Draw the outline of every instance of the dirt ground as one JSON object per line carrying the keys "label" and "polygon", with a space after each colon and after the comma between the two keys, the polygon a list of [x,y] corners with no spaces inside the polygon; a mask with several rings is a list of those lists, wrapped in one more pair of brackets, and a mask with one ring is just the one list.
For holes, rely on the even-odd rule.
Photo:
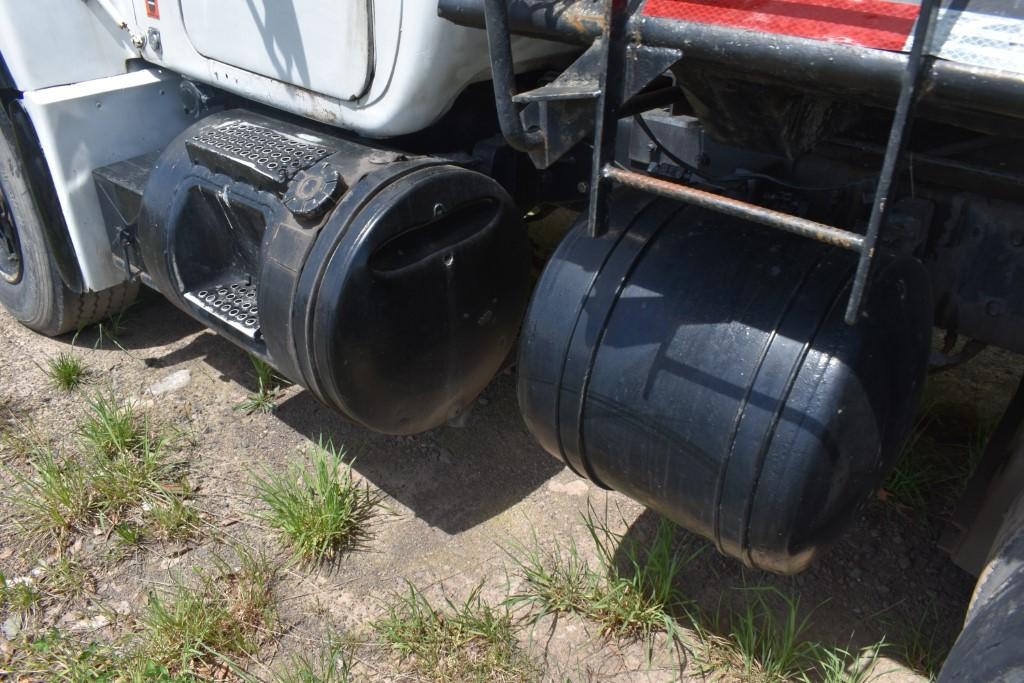
{"label": "dirt ground", "polygon": [[[115,346],[87,331],[74,340],[74,349],[91,373],[91,383],[70,394],[56,391],[40,364],[73,346],[71,337],[49,340],[33,334],[0,312],[0,406],[6,402],[11,431],[29,423],[70,448],[90,392],[110,389],[188,434],[189,476],[206,533],[190,541],[151,544],[113,560],[101,553],[110,535],[98,527],[70,547],[90,565],[94,588],[81,598],[19,621],[8,610],[1,641],[22,631],[60,626],[85,639],[114,638],[153,593],[194,568],[208,566],[228,542],[264,548],[285,567],[275,591],[281,616],[278,631],[244,667],[258,680],[273,680],[291,653],[309,651],[333,631],[363,643],[356,653],[358,679],[393,680],[402,677],[388,648],[375,642],[368,625],[382,613],[388,600],[410,582],[432,597],[462,598],[482,583],[484,597],[497,605],[517,585],[504,549],[517,542],[588,541],[580,520],[589,505],[608,516],[626,539],[643,542],[654,536],[658,517],[623,496],[599,490],[576,477],[538,447],[524,427],[516,407],[514,368],[495,378],[462,425],[449,425],[415,437],[382,437],[346,423],[298,386],[284,388],[275,413],[246,415],[235,407],[257,388],[248,356],[153,296],[130,310]],[[885,641],[876,672],[883,681],[925,679],[956,637],[974,582],[936,547],[947,508],[914,510],[889,500],[873,501],[828,554],[810,570],[795,577],[779,577],[748,570],[707,548],[683,567],[677,580],[684,592],[708,614],[745,598],[743,587],[774,587],[797,599],[812,623],[806,637],[852,650]],[[347,553],[334,567],[292,566],[278,536],[259,521],[251,475],[282,470],[322,436],[345,447],[359,475],[386,495],[389,512],[380,518],[367,549]],[[548,680],[690,680],[730,678],[705,669],[664,642],[651,658],[643,645],[604,637],[583,618],[565,617],[518,624],[521,640]],[[1022,363],[1007,354],[989,350],[972,363],[936,378],[929,392],[972,412],[977,420],[995,420],[1020,377]],[[0,572],[9,578],[26,574],[46,551],[32,550],[17,530],[10,501],[0,495]],[[679,530],[677,545],[696,549],[704,544]],[[12,490],[10,471],[5,471],[2,489]],[[936,448],[949,436],[938,434]]]}

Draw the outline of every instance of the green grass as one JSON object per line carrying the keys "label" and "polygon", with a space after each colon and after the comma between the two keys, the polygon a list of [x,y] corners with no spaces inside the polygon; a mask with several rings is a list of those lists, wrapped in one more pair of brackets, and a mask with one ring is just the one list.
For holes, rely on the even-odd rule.
{"label": "green grass", "polygon": [[435,606],[410,583],[408,593],[394,596],[392,603],[387,606],[387,613],[373,625],[382,640],[390,645],[401,661],[416,674],[428,680],[441,682],[486,681],[534,681],[540,678],[539,669],[519,644],[509,612],[505,608],[491,606],[481,599],[479,585],[464,602],[457,603],[446,598],[443,605]]}
{"label": "green grass", "polygon": [[249,414],[262,413],[266,414],[273,413],[277,407],[276,402],[280,392],[281,381],[271,366],[256,356],[250,355],[250,360],[253,366],[257,381],[257,391],[249,396],[235,408]]}
{"label": "green grass", "polygon": [[0,573],[0,609],[9,612],[25,615],[33,612],[40,603],[44,600],[45,596],[35,584],[34,580],[10,580]]}
{"label": "green grass", "polygon": [[47,564],[40,564],[29,576],[17,579],[9,579],[0,573],[0,608],[22,614],[30,613],[38,606],[49,606],[79,597],[86,593],[90,585],[91,579],[87,568],[79,561],[69,558],[62,558]]}
{"label": "green grass", "polygon": [[175,541],[181,542],[189,540],[199,533],[201,525],[201,520],[198,513],[185,496],[173,496],[163,501],[155,503],[147,513],[146,517],[153,534],[160,540]]}
{"label": "green grass", "polygon": [[189,585],[179,578],[165,594],[151,593],[140,619],[142,629],[138,635],[137,654],[150,666],[157,666],[176,676],[206,676],[215,671],[225,673],[236,668],[240,658],[253,656],[271,633],[277,620],[273,588],[278,571],[262,553],[252,553],[236,548],[239,566],[234,568],[219,559],[215,573],[196,571],[193,584]]}
{"label": "green grass", "polygon": [[[715,631],[727,634],[725,638],[710,638],[705,635],[702,639],[709,646],[711,664],[719,657],[745,681],[785,681],[797,679],[806,668],[811,668],[816,662],[816,645],[805,639],[809,616],[800,617],[799,602],[772,589],[741,589],[749,598],[743,608],[729,615],[724,623],[718,618]],[[767,598],[770,594],[782,603],[781,617]]]}
{"label": "green grass", "polygon": [[89,569],[80,561],[68,557],[64,557],[54,561],[46,566],[44,572],[43,589],[48,596],[55,599],[73,599],[81,596],[88,592],[91,581]]}
{"label": "green grass", "polygon": [[881,497],[905,509],[918,513],[933,512],[942,517],[948,516],[962,495],[983,455],[985,445],[995,426],[993,422],[980,419],[976,412],[960,405],[931,399],[924,402],[918,414],[912,432],[882,490]]}
{"label": "green grass", "polygon": [[280,532],[299,560],[316,562],[336,560],[343,552],[364,547],[372,536],[371,524],[383,505],[383,494],[364,482],[356,481],[350,464],[345,462],[343,452],[334,448],[333,444],[321,440],[318,446],[310,450],[309,466],[298,463],[291,464],[284,474],[265,473],[253,479],[257,495],[268,508],[261,518],[272,528]]}
{"label": "green grass", "polygon": [[937,608],[933,604],[915,619],[888,623],[891,640],[895,647],[897,656],[913,670],[925,676],[930,680],[934,680],[937,676],[952,644],[941,637],[939,630],[939,617]]}
{"label": "green grass", "polygon": [[80,359],[70,352],[61,352],[56,356],[47,360],[44,369],[54,386],[61,391],[68,392],[75,390],[87,380],[88,372]]}
{"label": "green grass", "polygon": [[149,420],[139,412],[133,403],[121,401],[112,393],[97,393],[88,402],[88,412],[85,420],[78,429],[84,448],[96,455],[110,457],[132,453],[146,445],[152,445],[155,435]]}
{"label": "green grass", "polygon": [[61,456],[52,448],[42,445],[30,459],[29,473],[14,469],[7,470],[16,484],[6,497],[13,502],[17,520],[23,532],[35,543],[53,540],[64,542],[72,533],[85,530],[97,524],[115,526],[122,522],[124,517],[146,503],[154,507],[163,506],[179,512],[176,501],[181,502],[183,494],[181,464],[169,461],[169,439],[130,404],[118,402],[114,397],[99,394],[89,402],[87,416],[78,431],[82,454]]}
{"label": "green grass", "polygon": [[662,519],[652,542],[644,548],[613,531],[590,507],[582,519],[597,558],[594,567],[587,561],[573,542],[565,546],[557,544],[550,550],[541,549],[535,538],[530,545],[516,544],[507,551],[523,584],[523,589],[509,597],[508,604],[514,607],[528,607],[535,619],[554,613],[576,613],[598,623],[606,636],[649,641],[654,634],[664,631],[676,639],[680,634],[679,616],[685,615],[689,602],[676,584],[682,567],[703,551],[703,545],[685,556],[674,547],[675,526]]}
{"label": "green grass", "polygon": [[95,349],[103,348],[106,341],[115,347],[121,348],[120,340],[125,334],[129,328],[128,324],[132,315],[131,306],[121,311],[96,324],[96,328],[97,336],[94,345]]}
{"label": "green grass", "polygon": [[166,666],[148,659],[121,645],[104,642],[78,640],[55,628],[31,637],[16,640],[2,671],[17,681],[61,681],[69,683],[196,683],[212,679],[174,673]]}
{"label": "green grass", "polygon": [[125,667],[113,648],[108,645],[94,642],[79,642],[54,629],[29,639],[15,641],[9,660],[3,667],[13,681],[27,680],[32,681],[64,681],[77,683],[126,681],[124,683],[148,680],[140,676],[125,675]]}
{"label": "green grass", "polygon": [[[515,543],[507,550],[521,587],[506,600],[508,607],[525,608],[532,621],[549,614],[574,613],[598,624],[605,636],[654,643],[653,636],[664,632],[675,643],[695,652],[703,674],[711,678],[766,683],[801,681],[821,683],[864,683],[872,673],[881,644],[857,653],[809,639],[810,614],[802,616],[799,601],[771,588],[743,588],[737,592],[743,607],[735,610],[720,610],[710,617],[682,592],[681,577],[684,568],[707,547],[702,542],[694,549],[675,545],[675,526],[663,520],[651,540],[642,546],[613,531],[590,507],[582,520],[591,544],[582,551],[576,543],[555,543],[542,549],[535,536],[529,544]],[[683,626],[688,624],[696,636],[696,642]]]}
{"label": "green grass", "polygon": [[275,683],[349,683],[352,679],[353,657],[351,649],[332,635],[328,640],[324,647],[312,654],[300,654],[289,657],[284,667],[274,678]]}
{"label": "green grass", "polygon": [[880,655],[885,646],[884,640],[857,652],[837,647],[818,646],[815,656],[817,661],[812,675],[803,674],[801,678],[812,683],[865,683],[880,678],[884,673],[876,670]]}
{"label": "green grass", "polygon": [[62,542],[74,530],[82,528],[91,517],[94,509],[93,498],[87,470],[76,460],[59,460],[55,452],[47,448],[31,460],[31,474],[25,474],[19,470],[8,470],[14,482],[9,498],[17,514],[16,520],[23,533],[32,541],[55,539]]}
{"label": "green grass", "polygon": [[30,419],[27,412],[19,409],[11,402],[6,403],[0,402],[0,461],[4,462],[17,461],[29,461],[38,454],[46,450],[48,446],[47,439]]}
{"label": "green grass", "polygon": [[876,675],[874,670],[884,643],[879,643],[859,651],[824,644],[808,637],[811,613],[802,614],[799,600],[772,588],[740,588],[737,593],[742,597],[742,607],[717,614],[711,619],[697,611],[691,612],[693,626],[699,641],[700,661],[704,674],[727,673],[735,680],[753,683],[783,683],[794,681],[805,683],[864,683]]}

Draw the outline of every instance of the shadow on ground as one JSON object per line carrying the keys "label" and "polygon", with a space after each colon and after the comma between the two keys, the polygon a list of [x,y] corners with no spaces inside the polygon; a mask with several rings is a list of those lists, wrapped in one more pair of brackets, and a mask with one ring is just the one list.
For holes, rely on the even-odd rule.
{"label": "shadow on ground", "polygon": [[[275,414],[277,419],[315,443],[321,437],[346,446],[349,456],[356,458],[355,470],[427,523],[453,535],[484,522],[514,506],[562,469],[561,464],[537,446],[518,417],[511,421],[508,416],[517,415],[513,377],[506,373],[497,377],[468,415],[465,427],[445,426],[415,437],[399,437],[377,434],[351,423],[319,402],[309,391],[300,391],[281,402]],[[201,330],[201,326],[169,304],[163,302],[139,309],[124,340],[124,347],[139,356],[151,368],[170,368],[199,358],[223,377],[253,392],[258,387],[248,355],[211,331],[196,336],[183,346],[167,354],[146,356],[145,349],[165,345]]]}
{"label": "shadow on ground", "polygon": [[[484,394],[485,405],[478,404],[469,416],[465,427],[442,427],[416,437],[395,437],[373,434],[344,420],[305,391],[284,402],[276,412],[279,419],[314,442],[322,436],[347,446],[356,459],[355,469],[379,488],[407,507],[418,517],[450,534],[462,532],[495,517],[517,504],[561,470],[561,464],[539,448],[519,420],[510,428],[507,416],[516,409],[513,381],[507,374],[496,379]],[[394,448],[396,441],[407,447]]]}
{"label": "shadow on ground", "polygon": [[[710,544],[679,529],[675,538],[685,557],[701,544],[705,550],[683,567],[678,578],[680,589],[710,624],[717,616],[745,607],[753,587],[770,587],[798,601],[811,623],[805,638],[853,651],[886,641],[886,655],[925,675],[934,674],[956,638],[975,580],[957,568],[936,545],[942,523],[879,501],[873,501],[844,536],[806,572],[790,578],[747,569],[718,553]],[[510,509],[563,469],[561,464],[538,447],[518,417],[513,374],[506,372],[495,379],[471,412],[465,427],[445,426],[412,438],[375,434],[349,422],[317,401],[308,391],[292,391],[277,409],[276,419],[313,442],[323,437],[346,446],[360,474],[429,524],[451,534],[466,531]],[[152,367],[167,368],[200,359],[223,376],[253,392],[257,385],[247,354],[213,333],[197,334],[203,327],[165,301],[133,307],[118,338],[119,344]],[[655,536],[660,517],[647,510],[628,528],[617,557],[622,563],[624,547],[647,547]],[[162,356],[145,352],[192,336],[186,345]],[[82,333],[74,343],[82,347],[102,342],[96,330]]]}
{"label": "shadow on ground", "polygon": [[[688,612],[699,615],[703,626],[723,637],[729,637],[729,614],[741,613],[763,598],[783,615],[784,597],[798,602],[800,617],[809,617],[804,639],[855,653],[884,641],[883,655],[925,676],[936,676],[943,660],[955,640],[972,592],[974,579],[954,565],[936,545],[941,529],[880,502],[871,504],[850,530],[805,572],[789,578],[746,568],[736,561],[719,554],[712,543],[678,528],[675,543],[681,557],[698,556],[683,565],[676,581],[680,592],[689,599]],[[620,569],[628,573],[625,548],[649,548],[660,524],[660,517],[647,509],[628,529],[615,557]]]}
{"label": "shadow on ground", "polygon": [[77,332],[61,336],[57,340],[79,347],[113,349],[120,348],[128,351],[149,349],[170,344],[203,330],[203,326],[155,292],[143,287],[137,301],[122,313]]}

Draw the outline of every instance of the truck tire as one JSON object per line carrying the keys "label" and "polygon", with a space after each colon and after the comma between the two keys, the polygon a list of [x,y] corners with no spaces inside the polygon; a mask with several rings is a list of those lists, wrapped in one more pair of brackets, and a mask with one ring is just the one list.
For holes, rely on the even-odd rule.
{"label": "truck tire", "polygon": [[103,291],[76,293],[67,286],[61,276],[48,245],[41,214],[29,185],[24,165],[18,151],[11,122],[5,113],[0,110],[0,301],[13,317],[32,330],[48,336],[55,336],[81,328],[104,319],[124,309],[134,301],[139,289],[138,282],[128,282]]}
{"label": "truck tire", "polygon": [[939,678],[939,683],[983,682],[988,683],[1016,683],[1024,680],[1024,493],[1019,497],[1007,516],[994,546],[997,550],[982,572],[969,608],[963,630],[947,658]]}

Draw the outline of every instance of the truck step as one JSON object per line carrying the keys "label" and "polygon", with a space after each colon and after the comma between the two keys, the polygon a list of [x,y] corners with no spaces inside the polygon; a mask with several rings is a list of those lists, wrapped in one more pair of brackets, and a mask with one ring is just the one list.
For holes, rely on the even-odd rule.
{"label": "truck step", "polygon": [[252,282],[241,281],[221,284],[185,293],[184,298],[191,303],[212,315],[250,339],[255,340],[261,338],[261,332],[256,295],[256,286]]}

